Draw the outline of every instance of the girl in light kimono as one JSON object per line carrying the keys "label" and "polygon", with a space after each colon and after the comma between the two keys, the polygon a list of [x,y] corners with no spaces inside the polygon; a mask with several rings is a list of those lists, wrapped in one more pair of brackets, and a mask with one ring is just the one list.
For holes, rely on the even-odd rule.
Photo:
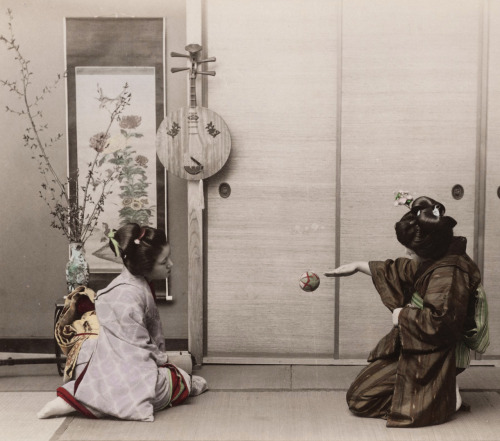
{"label": "girl in light kimono", "polygon": [[[481,280],[479,269],[466,253],[466,238],[453,236],[453,231],[456,221],[445,215],[445,207],[431,198],[421,197],[413,201],[410,212],[406,213],[395,226],[397,240],[406,247],[411,258],[400,258],[393,260],[348,263],[324,275],[332,277],[347,276],[360,272],[370,275],[383,303],[392,311],[392,329],[377,345],[370,354],[368,360],[370,364],[362,370],[348,390],[347,401],[350,410],[357,416],[385,418],[389,427],[413,427],[443,423],[460,407],[461,401],[456,384],[456,348],[465,333],[475,326],[474,317],[476,293]],[[418,307],[412,300],[416,295],[424,302]]]}
{"label": "girl in light kimono", "polygon": [[198,395],[207,389],[206,381],[201,377],[189,375],[184,371],[170,363],[166,352],[161,323],[151,283],[155,279],[164,279],[169,276],[172,266],[170,250],[164,231],[135,224],[128,224],[109,234],[109,244],[114,253],[122,258],[124,265],[122,272],[105,288],[96,293],[95,306],[100,328],[98,338],[85,341],[79,353],[73,379],[57,389],[57,398],[46,404],[38,414],[39,418],[66,415],[76,410],[88,418],[113,417],[127,420],[154,421],[154,413],[167,407],[180,404],[190,395]]}

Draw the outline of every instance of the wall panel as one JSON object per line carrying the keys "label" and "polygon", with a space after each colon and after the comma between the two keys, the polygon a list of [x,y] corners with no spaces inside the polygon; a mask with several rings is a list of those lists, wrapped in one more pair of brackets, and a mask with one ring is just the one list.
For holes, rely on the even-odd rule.
{"label": "wall panel", "polygon": [[[325,280],[315,293],[303,293],[298,286],[298,277],[308,268],[320,272],[334,265],[335,242],[336,93],[337,1],[318,0],[304,2],[299,0],[285,1],[206,0],[205,5],[205,36],[206,56],[217,56],[217,77],[208,79],[208,106],[221,115],[229,126],[233,142],[231,155],[224,169],[207,182],[207,355],[280,356],[305,356],[334,357],[334,282]],[[218,186],[223,181],[230,183],[233,192],[227,200],[219,197]]]}
{"label": "wall panel", "polygon": [[491,1],[489,11],[489,59],[487,149],[486,201],[485,236],[484,265],[484,283],[488,296],[490,320],[490,346],[485,356],[498,358],[500,354],[500,297],[498,290],[500,283],[500,275],[498,269],[498,262],[500,262],[500,229],[499,225],[500,213],[500,198],[497,192],[500,185],[500,59],[500,3]]}
{"label": "wall panel", "polygon": [[[416,195],[427,195],[444,203],[448,213],[459,221],[455,232],[469,238],[468,252],[473,255],[477,100],[480,3],[467,1],[393,0],[351,0],[343,2],[342,65],[342,143],[340,252],[342,263],[357,260],[382,260],[403,255],[404,251],[395,238],[394,223],[404,214],[406,209],[393,207],[393,190],[405,189]],[[362,274],[340,281],[340,358],[365,358],[376,343],[392,326],[390,312],[382,305],[370,279]],[[456,202],[451,195],[451,188],[460,183],[465,190],[464,198]]]}

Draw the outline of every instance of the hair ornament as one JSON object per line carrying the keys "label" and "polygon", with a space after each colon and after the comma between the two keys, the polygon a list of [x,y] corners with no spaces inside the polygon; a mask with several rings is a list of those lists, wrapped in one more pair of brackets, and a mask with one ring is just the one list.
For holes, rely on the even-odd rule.
{"label": "hair ornament", "polygon": [[110,240],[113,246],[115,253],[116,256],[119,257],[121,255],[119,245],[115,238],[115,234],[116,230],[112,229],[108,234],[107,236]]}
{"label": "hair ornament", "polygon": [[145,233],[145,229],[143,228],[141,228],[141,232],[138,238],[134,240],[134,243],[138,245],[139,245],[141,240]]}
{"label": "hair ornament", "polygon": [[407,191],[401,190],[394,192],[395,198],[394,206],[401,206],[401,205],[405,206],[409,209],[411,209],[411,205],[414,199],[412,195]]}

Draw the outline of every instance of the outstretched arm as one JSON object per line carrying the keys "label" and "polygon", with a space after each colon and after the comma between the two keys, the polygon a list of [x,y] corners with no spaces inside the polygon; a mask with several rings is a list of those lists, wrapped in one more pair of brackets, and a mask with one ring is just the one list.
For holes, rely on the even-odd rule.
{"label": "outstretched arm", "polygon": [[335,269],[324,273],[325,277],[340,277],[349,276],[354,274],[358,272],[361,272],[367,275],[371,275],[371,273],[368,262],[364,261],[357,261],[359,262],[354,262],[342,265]]}

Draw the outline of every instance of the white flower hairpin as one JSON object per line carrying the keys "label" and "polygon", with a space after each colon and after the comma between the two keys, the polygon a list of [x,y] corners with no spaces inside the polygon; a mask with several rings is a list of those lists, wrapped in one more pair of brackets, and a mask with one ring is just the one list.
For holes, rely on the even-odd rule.
{"label": "white flower hairpin", "polygon": [[394,206],[402,206],[400,205],[406,206],[409,210],[411,207],[411,203],[412,203],[414,199],[412,195],[407,191],[401,190],[394,192],[395,198]]}
{"label": "white flower hairpin", "polygon": [[143,237],[145,233],[145,229],[143,228],[141,228],[139,237],[134,240],[134,243],[137,245],[139,245],[141,240]]}

